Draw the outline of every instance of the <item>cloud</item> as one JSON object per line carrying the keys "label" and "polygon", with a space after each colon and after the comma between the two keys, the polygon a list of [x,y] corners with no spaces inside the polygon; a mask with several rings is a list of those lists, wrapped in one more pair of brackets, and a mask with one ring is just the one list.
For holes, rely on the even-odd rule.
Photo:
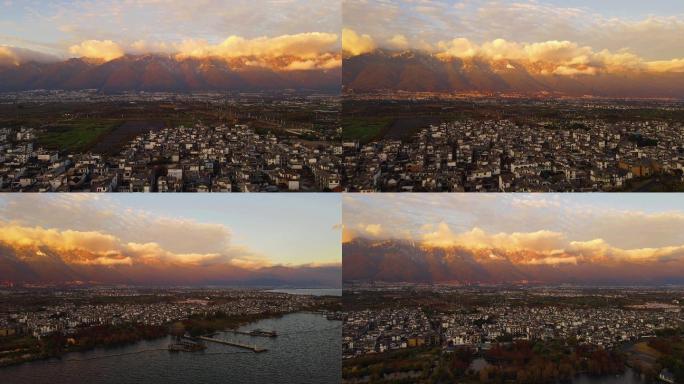
{"label": "cloud", "polygon": [[164,42],[152,42],[144,40],[137,40],[130,44],[128,51],[133,54],[139,55],[143,54],[156,53],[164,53],[169,54],[174,52],[173,46]]}
{"label": "cloud", "polygon": [[[284,271],[282,276],[291,279],[302,279],[310,273],[312,278],[324,276],[331,277],[326,284],[339,285],[339,274],[334,281],[332,272],[310,271],[312,261],[339,262],[340,216],[334,214],[321,230],[326,239],[321,243],[293,248],[283,247],[279,238],[287,235],[275,233],[274,238],[259,242],[259,233],[234,229],[231,223],[240,221],[241,215],[253,217],[254,211],[236,204],[217,204],[213,199],[193,203],[190,212],[184,208],[187,202],[184,198],[171,199],[163,204],[152,204],[149,210],[136,209],[132,206],[145,206],[144,198],[135,199],[140,205],[122,196],[87,194],[65,194],[61,195],[37,195],[7,196],[0,201],[0,257],[17,257],[29,267],[44,265],[43,260],[48,263],[64,262],[73,274],[69,276],[50,270],[39,269],[33,276],[0,266],[0,275],[6,271],[15,282],[30,279],[57,281],[75,278],[112,282],[173,283],[201,283],[269,281],[277,277],[271,272],[276,269]],[[199,221],[193,217],[205,217],[202,212],[213,212],[207,216],[218,218],[219,222]],[[303,224],[302,239],[312,232]],[[314,284],[303,280],[296,280],[305,285]],[[181,212],[189,212],[192,217],[186,217]],[[168,211],[166,206],[178,206]],[[224,219],[222,213],[234,219]],[[301,236],[296,230],[293,236]]]}
{"label": "cloud", "polygon": [[195,221],[191,219],[150,214],[144,211],[131,209],[119,203],[117,199],[87,194],[70,194],[47,197],[33,196],[24,196],[20,198],[7,198],[0,201],[0,217],[9,222],[26,227],[32,227],[37,223],[46,228],[67,229],[82,232],[94,231],[110,234],[126,242],[145,244],[154,239],[161,247],[175,253],[222,253],[226,248],[233,247],[231,228],[221,224]]}
{"label": "cloud", "polygon": [[[575,42],[554,40],[532,43],[519,43],[499,38],[478,44],[462,36],[451,40],[442,40],[437,42],[434,47],[427,47],[434,55],[446,61],[454,58],[465,59],[478,58],[493,62],[506,60],[516,62],[527,68],[530,72],[551,75],[573,76],[578,75],[593,75],[605,73],[645,71],[658,72],[684,72],[684,59],[678,59],[655,61],[648,61],[632,52],[625,50],[614,52],[607,50],[596,51],[589,46],[582,46]],[[360,55],[374,50],[376,46],[372,37],[368,35],[360,35],[346,28],[346,36],[343,31],[343,50],[352,55]],[[403,49],[410,47],[404,35],[395,35],[386,43],[390,48]],[[507,68],[511,69],[516,67],[509,63]]]}
{"label": "cloud", "polygon": [[581,46],[575,42],[554,40],[534,43],[520,43],[497,39],[478,45],[464,38],[458,38],[450,41],[441,41],[437,43],[438,51],[434,54],[443,59],[457,58],[468,59],[477,57],[492,61],[510,60],[518,62],[527,67],[530,71],[537,73],[569,76],[576,75],[595,75],[602,72],[649,71],[663,72],[684,70],[684,60],[676,59],[667,61],[649,62],[628,51],[614,52],[603,50],[598,52],[587,46]]}
{"label": "cloud", "polygon": [[[609,199],[589,195],[545,194],[494,195],[462,194],[429,194],[421,195],[383,194],[382,196],[361,195],[343,196],[343,215],[345,227],[353,229],[346,239],[344,268],[351,271],[368,271],[373,276],[373,268],[378,268],[387,274],[372,277],[381,280],[395,275],[401,281],[410,281],[416,274],[401,275],[392,262],[385,267],[377,263],[376,255],[386,254],[389,261],[405,255],[415,265],[428,265],[435,279],[457,280],[469,276],[478,279],[501,281],[524,279],[544,281],[611,281],[630,282],[679,281],[684,272],[684,205],[677,197],[622,196]],[[472,276],[461,268],[464,262],[473,263],[490,272],[490,276]],[[376,237],[361,231],[369,223],[381,225],[383,232]]]}
{"label": "cloud", "polygon": [[346,226],[343,227],[342,240],[343,243],[349,242],[359,237],[372,238],[378,238],[384,235],[384,230],[381,224],[365,224],[361,223],[354,227],[355,228],[350,228]]}
{"label": "cloud", "polygon": [[409,44],[408,40],[404,35],[400,34],[395,34],[392,38],[387,41],[390,45],[390,46],[396,49],[405,49],[409,48]]}
{"label": "cloud", "polygon": [[564,235],[558,232],[549,231],[523,232],[489,234],[479,228],[474,228],[469,231],[461,233],[454,233],[450,228],[447,223],[441,222],[436,226],[436,230],[424,234],[422,239],[425,245],[435,247],[449,247],[459,245],[471,248],[502,249],[514,251],[519,250],[529,250],[549,252],[553,252],[561,248],[567,244]]}
{"label": "cloud", "polygon": [[665,262],[676,260],[684,261],[684,245],[680,246],[666,246],[658,248],[646,248],[624,249],[613,247],[602,239],[595,239],[590,241],[578,242],[570,242],[567,252],[594,262],[623,262],[642,263]]}
{"label": "cloud", "polygon": [[439,41],[437,44],[437,48],[441,50],[441,55],[445,57],[453,57],[470,58],[476,56],[479,52],[479,47],[471,42],[465,38],[456,38],[450,41]]}
{"label": "cloud", "polygon": [[[92,39],[110,39],[124,45],[144,37],[151,40],[162,40],[168,44],[188,38],[199,37],[215,42],[229,34],[244,36],[253,36],[257,33],[267,36],[291,35],[311,31],[338,33],[341,29],[341,2],[329,1],[285,0],[200,0],[196,1],[176,0],[88,0],[90,1],[42,3],[38,6],[23,6],[5,18],[27,25],[37,24],[33,27],[46,36],[53,32],[66,41],[77,42]],[[0,14],[0,23],[3,18]]]}
{"label": "cloud", "polygon": [[563,233],[548,231],[502,233],[490,234],[479,228],[474,228],[469,231],[458,233],[453,232],[447,223],[443,222],[433,227],[427,226],[423,227],[428,231],[422,237],[423,246],[437,248],[462,248],[481,255],[494,255],[498,258],[503,257],[514,263],[539,265],[591,263],[602,264],[609,264],[626,262],[633,263],[648,263],[677,260],[684,261],[684,246],[670,246],[646,248],[624,249],[612,246],[604,240],[599,238],[587,241],[570,241]]}
{"label": "cloud", "polygon": [[233,258],[244,261],[249,259],[252,266],[263,267],[269,265],[262,260],[255,259],[248,250],[237,248],[228,248],[222,253],[199,253],[195,252],[183,253],[173,252],[163,248],[160,244],[153,242],[141,243],[127,242],[111,234],[95,231],[58,230],[53,228],[29,227],[6,223],[0,226],[0,242],[21,249],[35,249],[37,255],[45,255],[45,249],[58,253],[61,258],[69,264],[108,265],[128,264],[194,266],[230,263]]}
{"label": "cloud", "polygon": [[379,236],[382,232],[382,226],[379,224],[369,224],[364,227],[365,232],[373,236]]}
{"label": "cloud", "polygon": [[581,7],[571,3],[560,4],[546,0],[454,2],[431,1],[428,5],[421,1],[401,0],[389,2],[382,0],[346,0],[343,5],[344,11],[344,27],[355,30],[362,29],[377,41],[384,42],[386,47],[391,47],[389,40],[395,35],[411,36],[412,47],[417,48],[418,42],[424,41],[432,43],[462,37],[479,44],[501,38],[509,41],[530,42],[553,41],[575,41],[581,46],[593,46],[599,51],[606,49],[615,52],[628,49],[649,61],[671,59],[674,52],[684,52],[684,40],[671,38],[684,34],[684,14],[679,6],[679,12],[670,10],[677,6],[667,6],[658,13],[658,5],[653,6],[652,11],[646,12],[629,4],[620,4],[631,17],[621,17],[585,2]]}
{"label": "cloud", "polygon": [[[236,247],[230,248],[221,253],[173,252],[154,242],[141,243],[127,242],[114,235],[97,231],[62,230],[37,226],[30,227],[0,222],[0,248],[11,258],[16,257],[13,265],[23,265],[19,270],[9,270],[10,274],[2,277],[15,281],[50,281],[59,282],[71,279],[117,283],[162,284],[217,284],[221,283],[246,284],[256,280],[262,285],[271,282],[276,285],[339,286],[341,267],[339,263],[311,263],[299,265],[276,265],[254,255],[247,249]],[[45,264],[55,268],[44,268]]]}
{"label": "cloud", "polygon": [[560,203],[558,199],[549,199],[537,194],[533,194],[531,195],[526,195],[516,196],[511,199],[510,203],[513,207],[520,208],[531,208],[535,209],[555,207],[560,207]]}
{"label": "cloud", "polygon": [[353,30],[348,28],[344,28],[342,34],[342,47],[343,51],[348,53],[352,55],[359,55],[365,53],[371,52],[377,47],[375,42],[369,35],[365,34],[358,34]]}
{"label": "cloud", "polygon": [[330,33],[311,32],[292,35],[284,35],[270,38],[262,37],[251,39],[233,35],[229,37],[219,44],[213,45],[203,40],[186,40],[175,46],[180,57],[199,57],[216,56],[226,58],[235,58],[248,56],[263,57],[272,57],[293,56],[304,59],[316,59],[322,54],[332,52],[338,41],[338,35]]}
{"label": "cloud", "polygon": [[79,44],[71,46],[69,49],[69,53],[77,57],[83,57],[107,61],[111,61],[125,55],[123,48],[118,44],[110,40],[88,40]]}
{"label": "cloud", "polygon": [[95,231],[73,231],[71,230],[61,231],[54,229],[45,229],[41,227],[26,227],[14,225],[3,225],[0,234],[0,241],[10,244],[22,247],[29,247],[38,245],[45,246],[62,251],[91,251],[97,253],[107,253],[114,250],[118,245],[116,237]]}
{"label": "cloud", "polygon": [[580,7],[571,3],[562,5],[545,0],[454,2],[401,0],[390,2],[379,0],[346,0],[344,4],[344,29],[365,31],[367,40],[378,42],[382,48],[407,49],[404,45],[396,46],[394,36],[410,36],[409,48],[428,49],[433,53],[462,58],[480,56],[492,59],[527,60],[533,63],[548,63],[535,69],[540,72],[565,76],[598,74],[604,71],[632,71],[683,72],[681,52],[684,52],[684,40],[672,37],[684,35],[684,8],[680,7],[680,13],[660,10],[655,5],[652,12],[647,13],[628,4],[624,5],[626,13],[631,13],[631,17],[618,17],[590,4],[584,4]]}
{"label": "cloud", "polygon": [[344,226],[342,230],[342,243],[347,243],[352,241],[356,238],[358,237],[356,231],[353,230]]}
{"label": "cloud", "polygon": [[659,61],[654,61],[646,63],[648,70],[655,72],[673,72],[680,73],[684,72],[684,59],[675,59],[671,60]]}
{"label": "cloud", "polygon": [[95,40],[89,40],[70,47],[69,52],[74,56],[98,59],[109,61],[121,57],[127,53],[136,55],[147,54],[166,54],[173,55],[179,60],[191,58],[199,59],[208,58],[218,58],[226,60],[238,60],[248,66],[268,67],[287,71],[302,70],[325,70],[341,67],[341,58],[336,47],[339,42],[338,34],[328,33],[312,32],[291,35],[284,35],[273,37],[261,37],[250,39],[234,35],[229,37],[217,44],[212,44],[205,40],[186,39],[178,43],[140,40],[135,41],[128,45],[123,45],[110,40],[101,41]]}
{"label": "cloud", "polygon": [[29,62],[37,62],[41,63],[58,61],[59,59],[55,56],[23,48],[0,45],[0,65],[12,65],[14,66],[23,64]]}

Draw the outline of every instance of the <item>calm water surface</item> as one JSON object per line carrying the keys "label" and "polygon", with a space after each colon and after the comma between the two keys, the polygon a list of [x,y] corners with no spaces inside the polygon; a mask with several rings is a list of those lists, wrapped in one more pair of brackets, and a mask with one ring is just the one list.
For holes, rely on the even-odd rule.
{"label": "calm water surface", "polygon": [[166,349],[172,338],[166,337],[158,340],[141,342],[130,346],[108,349],[97,349],[89,352],[68,354],[61,359],[37,361],[0,369],[0,383],[7,384],[72,384],[89,383],[93,384],[164,383],[303,383],[341,383],[341,322],[328,320],[319,314],[297,313],[273,319],[262,320],[240,328],[246,331],[258,328],[274,330],[280,335],[276,338],[252,337],[225,332],[219,333],[215,337],[238,341],[267,348],[268,352],[258,354],[233,347],[208,342],[206,351],[193,353],[169,353]]}
{"label": "calm water surface", "polygon": [[279,289],[271,290],[268,292],[288,293],[286,294],[300,295],[323,296],[342,296],[342,289],[329,289]]}
{"label": "calm water surface", "polygon": [[632,371],[631,368],[627,368],[624,374],[620,375],[616,375],[600,378],[596,378],[583,375],[578,377],[571,382],[574,384],[644,384],[646,381]]}
{"label": "calm water surface", "polygon": [[[585,375],[580,375],[572,380],[572,384],[645,384],[645,381],[640,376],[635,374],[631,368],[627,368],[624,374],[602,377],[598,378]],[[480,357],[473,360],[469,368],[478,372],[490,364],[483,358]]]}

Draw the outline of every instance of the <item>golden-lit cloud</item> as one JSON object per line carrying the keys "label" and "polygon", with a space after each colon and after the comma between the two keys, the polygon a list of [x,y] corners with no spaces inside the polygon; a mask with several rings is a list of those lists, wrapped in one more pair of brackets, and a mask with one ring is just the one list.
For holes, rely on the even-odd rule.
{"label": "golden-lit cloud", "polygon": [[[431,194],[416,196],[397,194],[378,195],[343,196],[343,215],[345,228],[353,229],[345,234],[344,257],[345,279],[403,281],[487,281],[650,282],[681,281],[684,271],[684,205],[678,199],[662,196],[655,197],[627,196],[611,199],[589,196],[554,194],[526,194],[499,196],[468,194]],[[383,230],[378,237],[364,231],[368,223],[379,224]]]}
{"label": "golden-lit cloud", "polygon": [[110,61],[118,58],[124,56],[125,52],[121,46],[111,40],[86,40],[79,44],[73,45],[69,49],[69,53],[77,57],[82,57],[107,61]]}
{"label": "golden-lit cloud", "polygon": [[323,53],[330,52],[338,41],[338,34],[312,32],[292,35],[284,35],[276,37],[263,37],[248,39],[238,36],[230,36],[219,44],[215,45],[210,44],[203,40],[186,40],[176,46],[179,55],[185,57],[197,57],[216,56],[230,58],[242,57],[246,56],[267,57],[294,56],[306,59],[314,59]]}
{"label": "golden-lit cloud", "polygon": [[244,262],[248,260],[251,266],[263,266],[267,264],[253,256],[247,249],[231,248],[222,253],[173,252],[166,249],[154,242],[143,243],[127,242],[111,234],[94,231],[61,230],[41,227],[29,227],[13,224],[5,224],[0,227],[0,242],[19,249],[33,249],[38,256],[45,256],[44,249],[56,253],[66,262],[70,264],[103,265],[135,264],[158,265],[206,265],[220,263],[230,263],[232,258],[239,258]]}
{"label": "golden-lit cloud", "polygon": [[265,67],[287,71],[320,70],[339,68],[341,64],[341,57],[338,51],[339,35],[331,33],[312,32],[272,37],[261,37],[250,39],[234,35],[217,44],[212,44],[205,40],[197,39],[187,39],[176,43],[172,43],[138,40],[128,45],[123,45],[110,40],[101,41],[95,40],[88,40],[69,48],[70,55],[109,61],[114,60],[128,53],[136,55],[149,54],[165,54],[175,56],[177,60],[215,58],[239,62],[246,66]]}
{"label": "golden-lit cloud", "polygon": [[130,44],[128,51],[133,54],[140,55],[140,54],[159,53],[171,54],[174,50],[173,46],[164,42],[152,42],[144,40],[137,40]]}
{"label": "golden-lit cloud", "polygon": [[352,241],[357,237],[356,231],[353,230],[345,226],[342,229],[342,243],[347,243]]}
{"label": "golden-lit cloud", "polygon": [[655,72],[673,72],[680,73],[684,72],[684,59],[675,59],[671,60],[659,61],[654,61],[646,63],[648,70]]}
{"label": "golden-lit cloud", "polygon": [[293,58],[281,69],[290,70],[302,70],[327,69],[339,67],[341,63],[339,56],[334,54],[339,39],[338,34],[314,32],[289,35],[285,35],[274,37],[263,37],[248,39],[238,36],[231,36],[218,44],[211,44],[204,40],[186,40],[173,46],[177,58],[181,59],[188,58],[196,58],[217,57],[226,59],[249,58],[255,58],[254,64],[262,66],[267,66],[266,62],[281,58]]}
{"label": "golden-lit cloud", "polygon": [[27,227],[15,225],[3,225],[0,234],[0,241],[4,242],[8,244],[22,247],[41,246],[46,246],[61,251],[92,251],[96,253],[107,253],[116,249],[118,245],[116,238],[110,235],[101,233],[96,231],[75,231],[69,230],[61,231],[54,229],[47,229],[39,227]]}
{"label": "golden-lit cloud", "polygon": [[610,73],[632,71],[677,72],[684,70],[684,60],[678,59],[650,62],[629,51],[612,52],[608,50],[596,51],[588,46],[582,46],[574,42],[554,40],[534,43],[520,43],[497,39],[478,45],[464,38],[457,38],[450,41],[441,41],[437,43],[438,51],[434,53],[439,57],[446,60],[452,58],[470,59],[476,57],[492,61],[509,60],[523,66],[532,72],[548,75],[593,75],[606,72]]}
{"label": "golden-lit cloud", "polygon": [[[500,38],[478,44],[462,36],[449,40],[439,40],[434,46],[427,45],[430,53],[443,60],[477,58],[495,63],[508,60],[506,68],[513,69],[518,65],[533,73],[548,75],[572,76],[579,75],[596,75],[600,73],[646,72],[684,72],[684,57],[667,60],[650,61],[626,49],[611,51],[607,49],[596,50],[589,46],[566,40],[551,40],[531,43],[510,41]],[[351,55],[359,55],[370,52],[378,47],[374,38],[366,34],[361,35],[346,27],[343,31],[343,50]],[[411,44],[403,34],[396,34],[387,40],[385,45],[394,49],[405,49],[411,46],[426,45],[417,43]]]}
{"label": "golden-lit cloud", "polygon": [[386,48],[395,48],[391,43],[392,37],[398,34],[409,37],[410,48],[422,49],[441,41],[451,41],[455,36],[479,44],[497,39],[521,42],[572,41],[582,47],[589,46],[596,52],[607,50],[616,54],[626,49],[647,61],[668,60],[684,51],[684,40],[674,37],[684,35],[684,15],[681,3],[671,1],[664,7],[655,4],[646,12],[643,7],[623,2],[619,13],[585,1],[579,6],[571,1],[561,3],[548,0],[524,0],[508,1],[486,0],[470,2],[397,0],[393,1],[377,0],[345,0],[343,5],[344,15],[344,27],[354,30],[362,30]]}
{"label": "golden-lit cloud", "polygon": [[488,233],[478,227],[466,232],[453,232],[447,223],[442,222],[434,226],[424,226],[425,232],[422,237],[422,245],[426,247],[445,248],[451,248],[456,247],[469,250],[475,254],[502,257],[519,264],[576,264],[580,262],[593,263],[606,263],[627,262],[634,263],[664,261],[676,259],[684,262],[684,246],[671,246],[630,249],[624,249],[612,246],[602,239],[595,239],[587,241],[570,241],[563,233],[543,230],[532,232]]}
{"label": "golden-lit cloud", "polygon": [[367,224],[369,225],[365,225],[363,229],[364,229],[367,234],[374,236],[379,236],[382,232],[382,226],[379,224]]}
{"label": "golden-lit cloud", "polygon": [[507,233],[489,234],[479,228],[474,228],[469,231],[461,233],[454,233],[450,228],[446,222],[440,222],[434,231],[425,233],[422,238],[423,243],[428,246],[437,247],[447,247],[461,245],[473,248],[493,248],[509,250],[516,250],[525,249],[539,251],[552,252],[561,248],[566,244],[564,236],[561,233],[549,231],[540,231],[524,233],[517,232],[508,234]]}
{"label": "golden-lit cloud", "polygon": [[612,246],[600,238],[588,241],[580,242],[571,242],[567,250],[568,253],[576,255],[584,259],[596,262],[620,262],[618,261],[641,262],[666,261],[675,259],[684,260],[684,245],[680,246],[667,246],[656,248],[652,247],[631,249],[623,249]]}
{"label": "golden-lit cloud", "polygon": [[391,38],[388,41],[391,47],[395,48],[396,49],[405,49],[409,48],[409,42],[405,35],[400,34],[396,34]]}
{"label": "golden-lit cloud", "polygon": [[342,241],[344,243],[348,242],[358,237],[372,238],[376,239],[381,237],[385,234],[383,226],[380,224],[373,223],[371,224],[360,223],[354,227],[343,226]]}
{"label": "golden-lit cloud", "polygon": [[[308,222],[299,230],[287,230],[285,235],[264,238],[263,225],[257,224],[253,229],[233,226],[242,222],[240,215],[254,215],[253,208],[236,213],[230,204],[209,199],[192,202],[193,210],[188,211],[183,198],[147,209],[140,208],[149,204],[143,197],[139,198],[83,194],[48,196],[8,196],[0,200],[0,259],[15,260],[8,265],[0,262],[0,276],[15,281],[61,281],[80,280],[121,283],[198,284],[215,284],[221,282],[240,284],[258,279],[266,284],[309,284],[338,285],[340,280],[340,231],[342,226],[339,214],[328,217],[313,229]],[[315,228],[323,232],[317,239],[291,247],[285,239],[299,238],[308,239]],[[273,216],[271,221],[288,220],[291,214]],[[323,268],[323,263],[330,263],[334,268]],[[202,213],[212,211],[209,219]],[[289,224],[295,228],[302,223]]]}
{"label": "golden-lit cloud", "polygon": [[377,46],[372,37],[366,34],[359,34],[353,30],[345,27],[342,32],[342,49],[349,54],[354,55],[358,55],[370,52],[377,48]]}

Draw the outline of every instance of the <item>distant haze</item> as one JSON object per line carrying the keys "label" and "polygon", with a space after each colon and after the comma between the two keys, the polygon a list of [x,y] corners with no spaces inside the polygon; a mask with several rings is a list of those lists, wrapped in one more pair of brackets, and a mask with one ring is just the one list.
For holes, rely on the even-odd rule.
{"label": "distant haze", "polygon": [[401,51],[376,50],[372,52],[346,58],[343,67],[343,89],[359,93],[386,90],[417,92],[494,93],[516,93],[525,95],[590,96],[622,98],[673,98],[684,99],[684,72],[656,71],[637,69],[626,69],[618,71],[591,71],[587,72],[553,69],[554,65],[550,63],[533,63],[524,60],[504,59],[440,57],[419,50]]}
{"label": "distant haze", "polygon": [[253,91],[287,89],[307,89],[336,93],[340,92],[341,71],[339,67],[332,67],[328,69],[312,70],[297,67],[287,68],[298,60],[292,57],[282,57],[273,60],[272,65],[256,66],[249,64],[250,58],[239,58],[228,60],[217,58],[188,58],[178,59],[164,55],[148,55],[144,56],[124,56],[110,61],[77,59],[54,62],[38,62],[32,61],[16,65],[0,67],[0,92],[33,90],[40,89],[63,90],[95,89],[105,92],[150,91],[184,92],[203,91]]}
{"label": "distant haze", "polygon": [[[394,282],[483,284],[500,283],[528,283],[557,284],[567,283],[580,284],[684,284],[684,261],[662,263],[658,262],[645,264],[635,261],[626,260],[612,263],[586,262],[544,263],[520,263],[504,251],[494,247],[487,249],[471,249],[468,245],[447,247],[428,247],[403,240],[391,240],[383,241],[363,239],[356,239],[343,245],[343,271],[344,281],[361,281]],[[559,256],[561,260],[570,256]]]}

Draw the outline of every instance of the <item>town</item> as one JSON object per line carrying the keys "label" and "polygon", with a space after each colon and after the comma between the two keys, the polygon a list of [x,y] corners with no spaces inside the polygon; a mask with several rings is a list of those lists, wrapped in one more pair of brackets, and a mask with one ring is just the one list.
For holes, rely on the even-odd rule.
{"label": "town", "polygon": [[[625,107],[622,103],[598,102],[579,104],[563,101],[524,104],[518,117],[514,109],[520,105],[508,101],[501,105],[504,112],[495,112],[487,101],[474,101],[468,107],[476,111],[466,111],[456,118],[452,115],[421,117],[422,113],[437,113],[427,106],[413,107],[417,111],[415,116],[401,117],[381,128],[374,139],[365,142],[346,135],[343,166],[348,179],[346,187],[349,191],[374,192],[450,191],[455,192],[497,192],[670,191],[684,187],[684,124],[674,116],[682,111],[681,105],[660,110],[638,104]],[[355,123],[360,127],[374,118],[362,119]],[[672,118],[644,117],[662,114]],[[459,100],[455,109],[465,108]],[[610,115],[623,111],[625,117]],[[453,101],[439,100],[446,105]],[[471,105],[479,105],[483,112]]]}
{"label": "town", "polygon": [[68,287],[55,288],[33,287],[13,287],[2,290],[3,300],[0,311],[0,366],[45,357],[46,349],[34,350],[36,343],[49,342],[57,337],[66,339],[68,343],[77,344],[89,330],[95,329],[104,334],[102,346],[107,346],[111,339],[129,337],[131,341],[138,341],[128,334],[121,336],[124,331],[131,334],[142,329],[158,337],[164,336],[169,332],[168,327],[175,322],[183,321],[189,324],[199,323],[201,332],[206,332],[208,324],[215,323],[226,328],[246,322],[295,312],[308,311],[320,313],[332,319],[339,318],[339,298],[284,293],[262,289],[220,288],[153,288],[114,286]]}
{"label": "town", "polygon": [[[28,116],[15,121],[9,112],[4,114],[9,123],[4,127],[0,124],[0,191],[49,192],[231,192],[332,191],[341,189],[340,168],[342,148],[334,139],[338,133],[338,109],[334,98],[314,95],[286,100],[273,96],[268,107],[262,107],[261,102],[266,96],[260,94],[223,97],[212,95],[181,96],[164,94],[104,96],[69,92],[66,100],[80,100],[57,104],[57,109],[66,111],[54,123],[48,124],[54,118],[54,112],[32,124]],[[54,101],[61,93],[18,95],[31,101],[30,108]],[[5,108],[15,108],[15,103],[6,102]],[[102,109],[101,113],[91,113],[90,109]]]}
{"label": "town", "polygon": [[[403,364],[416,367],[421,353],[437,353],[430,367],[443,357],[468,351],[471,360],[481,355],[480,363],[485,364],[485,359],[504,345],[515,347],[526,343],[563,343],[597,350],[616,351],[642,358],[638,345],[657,339],[658,335],[668,330],[681,329],[684,324],[682,309],[684,291],[676,288],[608,289],[572,287],[551,287],[535,288],[503,287],[499,289],[488,287],[410,286],[402,287],[397,286],[375,287],[353,287],[345,290],[345,315],[343,331],[343,357],[347,363],[348,382],[362,382],[361,367],[373,356],[382,356],[387,372]],[[384,379],[419,378],[436,372],[407,372],[399,368],[394,374],[385,375]],[[418,351],[412,354],[416,360],[405,356],[413,350]],[[472,375],[483,367],[471,367]],[[643,365],[654,364],[656,360],[651,360]],[[391,356],[400,356],[394,363]]]}

